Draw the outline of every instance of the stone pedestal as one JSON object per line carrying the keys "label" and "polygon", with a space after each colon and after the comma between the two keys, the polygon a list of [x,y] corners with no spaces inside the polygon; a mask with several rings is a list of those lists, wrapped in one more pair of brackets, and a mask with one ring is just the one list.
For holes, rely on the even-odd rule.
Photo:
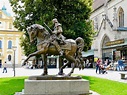
{"label": "stone pedestal", "polygon": [[24,90],[22,92],[18,92],[14,95],[89,95],[89,81],[83,79],[65,80],[32,80],[26,79],[25,82]]}

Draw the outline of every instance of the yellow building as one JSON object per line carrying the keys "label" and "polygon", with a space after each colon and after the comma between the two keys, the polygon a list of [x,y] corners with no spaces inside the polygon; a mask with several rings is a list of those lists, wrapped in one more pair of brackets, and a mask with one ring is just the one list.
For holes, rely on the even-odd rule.
{"label": "yellow building", "polygon": [[[11,16],[7,11],[5,6],[3,6],[1,10],[0,8],[0,63],[4,64],[6,62],[8,66],[11,66],[11,68],[14,62],[15,61],[15,62],[16,66],[21,65],[22,55],[22,50],[20,46],[20,38],[23,33],[14,28],[13,23],[13,17],[11,17]],[[14,51],[12,47],[15,46],[17,47],[15,52],[15,56],[14,55]],[[14,56],[15,58],[15,60],[14,60]]]}

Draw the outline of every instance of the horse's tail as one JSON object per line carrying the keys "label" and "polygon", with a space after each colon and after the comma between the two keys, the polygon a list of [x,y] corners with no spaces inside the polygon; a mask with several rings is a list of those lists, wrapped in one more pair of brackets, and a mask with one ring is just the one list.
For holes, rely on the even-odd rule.
{"label": "horse's tail", "polygon": [[82,57],[82,53],[81,52],[83,51],[84,47],[84,42],[83,38],[79,37],[77,38],[75,39],[77,40],[75,40],[78,47],[76,53],[76,57],[75,55],[78,65],[79,65],[79,69],[82,69],[80,68],[84,69],[84,62]]}

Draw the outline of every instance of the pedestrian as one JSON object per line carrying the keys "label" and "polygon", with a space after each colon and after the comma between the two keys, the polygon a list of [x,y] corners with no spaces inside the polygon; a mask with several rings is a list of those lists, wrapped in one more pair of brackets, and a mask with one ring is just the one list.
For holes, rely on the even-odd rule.
{"label": "pedestrian", "polygon": [[125,67],[122,59],[119,59],[118,62],[118,66],[117,67],[119,71],[122,70],[124,70],[124,66]]}
{"label": "pedestrian", "polygon": [[7,68],[6,61],[3,65],[3,73],[7,73]]}
{"label": "pedestrian", "polygon": [[98,60],[96,62],[96,74],[99,69],[99,75],[101,72],[100,71],[100,67],[101,61],[99,57]]}
{"label": "pedestrian", "polygon": [[89,65],[89,59],[87,59],[86,62],[86,66],[88,69]]}
{"label": "pedestrian", "polygon": [[1,69],[2,65],[0,62],[0,67]]}

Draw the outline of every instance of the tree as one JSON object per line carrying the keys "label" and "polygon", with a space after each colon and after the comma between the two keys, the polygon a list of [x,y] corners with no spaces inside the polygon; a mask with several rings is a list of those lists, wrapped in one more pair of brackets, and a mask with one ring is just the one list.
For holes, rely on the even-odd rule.
{"label": "tree", "polygon": [[[13,10],[15,14],[15,17],[14,26],[21,31],[26,31],[26,28],[31,25],[36,23],[40,24],[44,26],[44,22],[52,29],[53,29],[52,20],[53,18],[57,18],[58,20],[62,25],[64,33],[63,34],[66,38],[70,38],[75,39],[78,37],[82,37],[84,39],[85,43],[84,51],[85,50],[87,50],[91,45],[92,38],[94,33],[92,29],[91,21],[89,20],[90,14],[92,10],[91,6],[92,4],[92,0],[10,0],[11,5]],[[30,51],[27,49],[25,49],[25,48],[29,48],[29,46],[30,44],[25,45],[25,44],[20,45],[25,47],[24,48],[24,49],[27,52],[26,55],[31,52]],[[22,39],[22,43],[26,42],[26,39]],[[28,36],[27,31],[25,34],[27,39]],[[36,49],[32,49],[31,51],[32,53]],[[29,41],[28,39],[27,41]]]}
{"label": "tree", "polygon": [[32,52],[37,50],[36,46],[35,48],[36,44],[34,47],[32,43],[31,45],[30,42],[29,37],[28,37],[24,35],[20,38],[21,42],[20,45],[24,51],[24,54],[27,56]]}

